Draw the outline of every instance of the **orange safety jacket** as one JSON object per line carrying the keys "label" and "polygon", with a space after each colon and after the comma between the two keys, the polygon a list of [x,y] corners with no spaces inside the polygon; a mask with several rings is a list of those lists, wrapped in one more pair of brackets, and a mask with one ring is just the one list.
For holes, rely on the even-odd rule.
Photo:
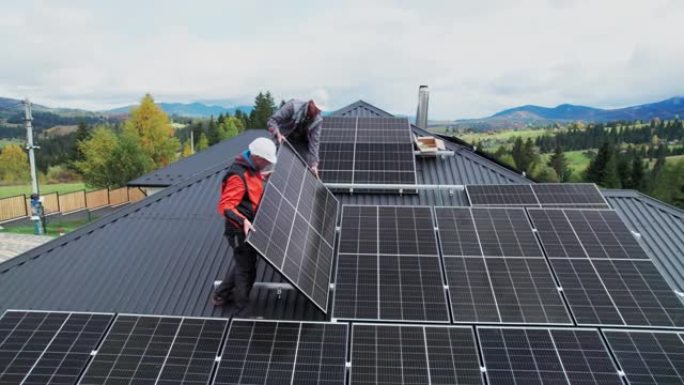
{"label": "orange safety jacket", "polygon": [[235,161],[223,178],[221,186],[221,195],[217,207],[217,212],[226,219],[226,232],[242,232],[242,226],[245,219],[253,221],[263,194],[265,181],[263,175],[259,171],[254,169],[250,163],[245,158],[248,154],[244,153],[236,158]]}

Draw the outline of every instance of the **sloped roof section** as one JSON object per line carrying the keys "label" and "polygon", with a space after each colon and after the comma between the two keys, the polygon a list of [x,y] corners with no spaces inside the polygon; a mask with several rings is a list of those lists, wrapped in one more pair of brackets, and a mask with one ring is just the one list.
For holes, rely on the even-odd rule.
{"label": "sloped roof section", "polygon": [[348,117],[391,117],[395,116],[362,100],[359,100],[347,106],[335,111],[330,114],[331,116]]}
{"label": "sloped roof section", "polygon": [[[7,309],[25,309],[139,313],[193,316],[229,316],[234,309],[215,307],[210,303],[214,280],[222,280],[233,261],[231,251],[223,235],[223,220],[215,211],[223,170],[220,166],[158,193],[91,224],[4,263],[0,264],[0,313]],[[251,315],[275,319],[317,320],[323,318],[323,314],[302,295],[295,291],[285,291],[279,299],[273,290],[258,289],[252,292]],[[284,282],[283,278],[260,261],[257,282]]]}
{"label": "sloped roof section", "polygon": [[233,157],[245,150],[250,142],[259,137],[267,137],[269,133],[265,130],[248,130],[235,137],[221,142],[214,145],[187,158],[182,159],[167,166],[144,175],[128,183],[128,186],[139,187],[166,187],[179,182],[207,169],[223,163],[230,163]]}
{"label": "sloped roof section", "polygon": [[629,228],[641,235],[641,243],[672,287],[684,293],[684,211],[678,209],[641,193],[631,190],[603,190],[602,192],[611,206],[619,213]]}

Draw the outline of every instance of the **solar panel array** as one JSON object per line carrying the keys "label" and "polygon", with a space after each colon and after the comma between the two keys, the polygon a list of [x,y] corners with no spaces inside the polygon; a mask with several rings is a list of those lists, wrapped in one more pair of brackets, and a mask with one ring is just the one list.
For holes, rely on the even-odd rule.
{"label": "solar panel array", "polygon": [[622,325],[680,327],[684,326],[684,310],[681,302],[615,211],[610,210],[578,209],[528,209],[532,221],[537,229],[540,240],[563,289],[565,295],[577,323],[584,325]]}
{"label": "solar panel array", "polygon": [[431,207],[348,206],[344,205],[342,212],[342,221],[338,259],[333,316],[342,319],[449,322],[449,316]]}
{"label": "solar panel array", "polygon": [[112,319],[114,314],[96,314],[44,312],[7,311],[0,321],[0,384],[33,384],[37,385],[58,384],[75,384],[89,360],[91,351],[94,350]]}
{"label": "solar panel array", "polygon": [[288,280],[325,313],[327,309],[329,284],[334,254],[335,228],[338,208],[338,201],[328,189],[307,170],[307,166],[287,143],[280,147],[278,154],[278,161],[265,189],[253,226],[256,230],[250,233],[247,240],[256,250]]}
{"label": "solar panel array", "polygon": [[509,206],[532,207],[552,207],[601,208],[609,208],[608,203],[602,195],[595,184],[579,183],[542,183],[538,184],[518,184],[496,185],[467,185],[466,190],[472,206]]}
{"label": "solar panel array", "polygon": [[326,183],[385,184],[416,184],[416,171],[413,142],[407,118],[373,118],[351,117],[325,117],[321,135],[319,168],[321,177]]}
{"label": "solar panel array", "polygon": [[570,324],[571,320],[559,292],[552,273],[533,232],[524,210],[517,208],[472,208],[436,207],[435,211],[448,283],[452,313],[455,322],[532,323]]}

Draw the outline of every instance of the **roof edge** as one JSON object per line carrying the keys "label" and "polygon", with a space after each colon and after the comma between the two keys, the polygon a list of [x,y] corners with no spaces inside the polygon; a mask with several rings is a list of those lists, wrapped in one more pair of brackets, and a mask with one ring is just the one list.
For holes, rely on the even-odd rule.
{"label": "roof edge", "polygon": [[640,200],[649,205],[657,209],[659,209],[684,220],[684,210],[641,192],[636,190],[628,189],[601,189],[601,193],[606,197],[621,198],[631,198]]}

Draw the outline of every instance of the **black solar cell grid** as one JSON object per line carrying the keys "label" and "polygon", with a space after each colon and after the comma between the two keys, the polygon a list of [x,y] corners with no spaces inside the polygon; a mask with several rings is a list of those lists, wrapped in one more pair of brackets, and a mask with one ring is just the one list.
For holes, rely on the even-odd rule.
{"label": "black solar cell grid", "polygon": [[[410,130],[410,126],[405,118],[325,118],[321,138],[320,155],[321,161],[318,167],[321,171],[321,178],[328,183],[383,184],[416,184],[414,147]],[[362,190],[370,192],[393,192],[384,190]]]}
{"label": "black solar cell grid", "polygon": [[113,317],[111,314],[102,314],[8,311],[0,321],[0,384],[34,384],[38,385],[55,384],[74,384],[87,364],[91,352],[97,345]]}
{"label": "black solar cell grid", "polygon": [[482,252],[472,217],[470,209],[465,207],[461,208],[455,207],[436,207],[435,210],[437,224],[439,231],[442,254],[446,256],[482,256]]}
{"label": "black solar cell grid", "polygon": [[624,373],[630,385],[663,384],[680,384],[684,382],[684,344],[681,338],[677,333],[628,330],[603,330],[604,334],[612,351]]}
{"label": "black solar cell grid", "polygon": [[593,384],[602,385],[613,384],[617,385],[622,383],[617,370],[597,330],[545,329],[477,327],[477,331],[486,368],[486,376],[489,384]]}
{"label": "black solar cell grid", "polygon": [[547,256],[550,258],[588,258],[581,243],[577,237],[573,228],[566,217],[563,210],[553,209],[527,209],[533,224],[537,231]]}
{"label": "black solar cell grid", "polygon": [[524,209],[516,208],[471,208],[479,240],[485,257],[491,256],[502,257],[534,257],[543,258],[544,256],[537,240],[533,232]]}
{"label": "black solar cell grid", "polygon": [[564,212],[572,226],[589,258],[600,259],[638,259],[649,260],[649,258],[616,212],[612,210],[585,210],[565,209]]}
{"label": "black solar cell grid", "polygon": [[247,241],[271,264],[323,311],[327,311],[327,302],[333,255],[338,202],[328,190],[306,170],[307,166],[294,152],[289,145],[285,144],[278,151],[278,161],[266,187],[254,224],[255,231],[248,236]]}
{"label": "black solar cell grid", "polygon": [[651,261],[619,260],[593,260],[592,262],[598,274],[601,278],[624,320],[627,325],[674,327],[684,327],[684,305]]}
{"label": "black solar cell grid", "polygon": [[472,329],[465,327],[442,327],[354,324],[352,335],[352,352],[351,385],[364,384],[483,384],[479,368],[479,362]]}
{"label": "black solar cell grid", "polygon": [[552,259],[550,263],[560,283],[575,320],[580,325],[624,325],[624,322],[612,299],[590,260],[586,259]]}
{"label": "black solar cell grid", "polygon": [[344,206],[343,210],[334,307],[335,318],[371,320],[406,320],[440,322],[449,322],[449,317],[431,209],[427,207],[357,206]]}
{"label": "black solar cell grid", "polygon": [[571,322],[562,299],[556,288],[556,284],[545,260],[530,258],[498,258],[446,257],[445,262],[453,317],[456,322],[481,322],[570,324]]}
{"label": "black solar cell grid", "polygon": [[511,184],[507,185],[466,185],[466,191],[470,201],[471,205],[476,206],[480,205],[493,206],[529,206],[538,207],[538,202],[534,194],[530,185],[520,185]]}
{"label": "black solar cell grid", "polygon": [[242,384],[339,384],[344,383],[348,328],[346,324],[283,322],[233,320],[224,347],[213,385]]}
{"label": "black solar cell grid", "polygon": [[540,204],[544,207],[574,207],[609,208],[609,206],[595,184],[582,184],[564,183],[560,184],[554,183],[543,183],[541,184],[531,184],[532,188]]}
{"label": "black solar cell grid", "polygon": [[188,384],[207,384],[210,380],[228,320],[145,316],[119,315],[115,320],[110,330],[79,384],[84,385],[153,384],[175,385]]}

